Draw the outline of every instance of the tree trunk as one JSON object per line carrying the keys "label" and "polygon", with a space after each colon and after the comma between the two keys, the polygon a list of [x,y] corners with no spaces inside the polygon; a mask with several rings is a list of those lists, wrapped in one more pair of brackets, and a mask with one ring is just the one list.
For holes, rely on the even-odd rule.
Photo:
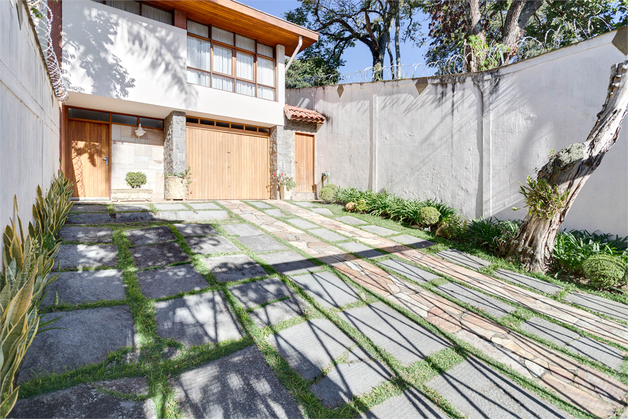
{"label": "tree trunk", "polygon": [[395,78],[400,79],[401,77],[401,68],[400,55],[401,57],[400,48],[400,38],[401,26],[400,19],[401,21],[400,10],[401,8],[400,1],[398,0],[396,4],[395,17],[395,74]]}
{"label": "tree trunk", "polygon": [[[482,16],[480,9],[480,0],[468,0],[464,2],[465,10],[465,16],[467,27],[467,40],[472,36],[477,36],[482,42],[486,43],[486,36],[483,29],[481,20]],[[476,56],[475,52],[469,44],[465,43],[463,51],[467,72],[474,72],[478,71],[480,58]]]}
{"label": "tree trunk", "polygon": [[614,65],[611,69],[611,77],[607,97],[596,123],[585,142],[572,144],[553,155],[537,174],[537,179],[546,181],[549,185],[558,187],[558,195],[568,194],[565,204],[548,219],[534,215],[529,211],[515,238],[508,243],[508,254],[517,258],[527,270],[535,272],[546,272],[551,266],[555,239],[559,229],[580,191],[590,176],[600,164],[605,154],[617,141],[628,106],[628,61]]}

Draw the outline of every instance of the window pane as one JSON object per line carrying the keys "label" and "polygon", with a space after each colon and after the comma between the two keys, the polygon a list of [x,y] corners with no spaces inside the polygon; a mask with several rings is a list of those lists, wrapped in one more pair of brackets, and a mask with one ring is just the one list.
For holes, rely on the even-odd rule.
{"label": "window pane", "polygon": [[274,64],[274,60],[269,60],[258,56],[257,67],[258,83],[270,86],[275,86]]}
{"label": "window pane", "polygon": [[255,40],[244,37],[236,34],[236,46],[243,49],[253,52],[255,52]]}
{"label": "window pane", "polygon": [[146,118],[140,117],[140,123],[143,127],[154,128],[163,129],[163,120],[150,118]]}
{"label": "window pane", "polygon": [[173,13],[169,12],[144,4],[142,6],[142,16],[164,23],[171,25],[173,24]]}
{"label": "window pane", "polygon": [[214,63],[213,70],[228,75],[232,75],[232,60],[233,52],[231,49],[219,46],[214,46]]}
{"label": "window pane", "polygon": [[85,119],[89,120],[102,121],[109,122],[109,112],[104,112],[88,110],[72,108],[68,108],[68,117],[71,118]]}
{"label": "window pane", "polygon": [[188,83],[198,84],[200,85],[210,87],[210,74],[200,71],[189,69],[187,71],[187,79]]}
{"label": "window pane", "polygon": [[258,86],[257,91],[257,96],[264,99],[275,100],[275,89],[261,86]]}
{"label": "window pane", "polygon": [[139,15],[140,13],[140,3],[136,1],[114,1],[106,0],[105,4],[115,8]]}
{"label": "window pane", "polygon": [[221,77],[222,76],[213,75],[212,78],[212,87],[222,90],[233,92],[233,79],[229,78]]}
{"label": "window pane", "polygon": [[236,92],[239,93],[251,96],[255,96],[255,86],[254,84],[241,81],[237,80],[239,81],[236,81]]}
{"label": "window pane", "polygon": [[274,48],[264,45],[258,43],[257,46],[257,52],[268,57],[274,57]]}
{"label": "window pane", "polygon": [[254,56],[251,54],[243,53],[237,50],[236,55],[236,77],[254,81]]}
{"label": "window pane", "polygon": [[112,114],[111,117],[111,122],[114,123],[137,126],[137,117],[135,116],[124,115],[118,114]]}
{"label": "window pane", "polygon": [[188,33],[190,33],[208,38],[209,38],[209,27],[190,20],[188,20],[187,23],[187,29]]}
{"label": "window pane", "polygon": [[211,42],[194,37],[188,36],[187,41],[187,66],[208,71],[211,69]]}
{"label": "window pane", "polygon": [[228,32],[218,28],[212,27],[212,39],[230,45],[234,45],[233,33],[232,32]]}

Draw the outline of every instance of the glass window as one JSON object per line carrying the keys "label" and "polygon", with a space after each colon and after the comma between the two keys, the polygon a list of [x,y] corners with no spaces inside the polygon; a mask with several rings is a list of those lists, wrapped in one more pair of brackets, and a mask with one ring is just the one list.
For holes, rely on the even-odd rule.
{"label": "glass window", "polygon": [[125,115],[119,114],[111,114],[111,122],[114,123],[129,125],[137,126],[138,121],[136,116]]}
{"label": "glass window", "polygon": [[255,96],[255,84],[237,80],[236,83],[236,93],[244,94],[247,95],[251,96]]}
{"label": "glass window", "polygon": [[233,80],[232,78],[228,78],[215,75],[213,75],[212,78],[212,87],[222,90],[229,91],[233,92],[234,88],[233,84]]}
{"label": "glass window", "polygon": [[257,46],[257,52],[268,57],[274,57],[274,48],[264,45],[258,43]]}
{"label": "glass window", "polygon": [[210,74],[208,73],[191,69],[187,69],[187,82],[189,83],[196,84],[208,87],[210,87]]}
{"label": "glass window", "polygon": [[258,86],[257,91],[257,97],[270,100],[275,100],[275,89],[262,86]]}
{"label": "glass window", "polygon": [[190,33],[208,38],[209,38],[209,27],[205,25],[189,20],[187,22],[187,31]]}
{"label": "glass window", "polygon": [[109,112],[104,112],[89,110],[73,108],[68,108],[68,118],[74,118],[90,120],[98,121],[109,122]]}
{"label": "glass window", "polygon": [[234,45],[234,35],[232,32],[228,32],[218,28],[212,27],[212,39],[213,39],[222,43],[230,45]]}
{"label": "glass window", "polygon": [[143,4],[141,9],[141,13],[144,17],[164,23],[171,25],[173,24],[173,16],[172,12],[168,12],[148,5],[147,4]]}
{"label": "glass window", "polygon": [[129,12],[135,14],[140,15],[140,3],[136,1],[120,1],[106,0],[105,4],[115,8]]}
{"label": "glass window", "polygon": [[144,127],[151,128],[163,129],[163,120],[150,118],[146,118],[140,117],[139,120],[140,124]]}
{"label": "glass window", "polygon": [[247,50],[248,51],[255,52],[255,40],[244,37],[236,34],[236,47]]}
{"label": "glass window", "polygon": [[219,46],[214,46],[214,62],[213,69],[214,71],[229,75],[232,75],[232,61],[233,53],[232,49]]}
{"label": "glass window", "polygon": [[241,52],[237,50],[236,55],[236,76],[247,80],[254,81],[254,55]]}
{"label": "glass window", "polygon": [[187,37],[187,66],[202,70],[211,71],[211,42],[190,36]]}
{"label": "glass window", "polygon": [[271,86],[275,86],[274,61],[270,60],[260,57],[258,57],[257,74],[257,82],[264,85]]}
{"label": "glass window", "polygon": [[198,123],[198,118],[188,117],[186,117],[186,123]]}

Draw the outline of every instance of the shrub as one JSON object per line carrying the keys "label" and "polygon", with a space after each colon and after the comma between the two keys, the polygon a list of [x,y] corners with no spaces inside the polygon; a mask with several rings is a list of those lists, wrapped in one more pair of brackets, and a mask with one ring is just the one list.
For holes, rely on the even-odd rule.
{"label": "shrub", "polygon": [[590,285],[598,289],[605,289],[625,284],[626,271],[627,267],[626,262],[620,257],[603,254],[599,254],[588,257],[582,265],[582,270]]}
{"label": "shrub", "polygon": [[356,210],[356,203],[354,202],[348,202],[345,206],[345,210],[349,212],[355,212]]}
{"label": "shrub", "polygon": [[441,226],[437,230],[435,235],[440,236],[453,240],[459,240],[463,238],[467,231],[467,221],[462,217],[454,213],[453,215],[443,220]]}
{"label": "shrub", "polygon": [[356,203],[356,207],[355,208],[356,212],[367,212],[368,208],[368,205],[365,199],[361,199]]}
{"label": "shrub", "polygon": [[471,221],[465,234],[464,238],[471,244],[482,247],[490,251],[499,255],[505,255],[507,242],[511,239],[515,237],[521,224],[520,220],[511,221],[505,220],[499,220],[494,217],[484,219],[479,219]]}
{"label": "shrub", "polygon": [[322,188],[321,189],[319,193],[319,198],[324,201],[324,202],[329,203],[335,202],[335,195],[338,190],[338,186],[331,184],[327,184],[329,185],[326,185]]}
{"label": "shrub", "polygon": [[422,207],[418,212],[418,224],[425,226],[432,226],[438,223],[441,215],[437,209],[433,207]]}
{"label": "shrub", "polygon": [[147,181],[146,174],[142,172],[128,172],[125,179],[127,184],[132,188],[139,188],[144,185]]}
{"label": "shrub", "polygon": [[557,269],[563,269],[574,274],[579,275],[583,275],[582,266],[586,259],[594,255],[603,254],[618,256],[622,255],[626,250],[628,238],[621,238],[617,237],[613,238],[610,234],[601,234],[596,232],[590,233],[585,230],[580,231],[574,230],[567,232],[559,232],[556,238],[553,256],[553,260]]}

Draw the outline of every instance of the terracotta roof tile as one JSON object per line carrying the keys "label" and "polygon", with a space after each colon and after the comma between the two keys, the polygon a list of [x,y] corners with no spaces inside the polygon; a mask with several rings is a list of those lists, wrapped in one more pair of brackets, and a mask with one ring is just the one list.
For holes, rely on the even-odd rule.
{"label": "terracotta roof tile", "polygon": [[297,107],[296,106],[284,105],[284,112],[287,118],[292,121],[297,121],[315,123],[321,123],[325,122],[325,117],[321,114],[315,111]]}

